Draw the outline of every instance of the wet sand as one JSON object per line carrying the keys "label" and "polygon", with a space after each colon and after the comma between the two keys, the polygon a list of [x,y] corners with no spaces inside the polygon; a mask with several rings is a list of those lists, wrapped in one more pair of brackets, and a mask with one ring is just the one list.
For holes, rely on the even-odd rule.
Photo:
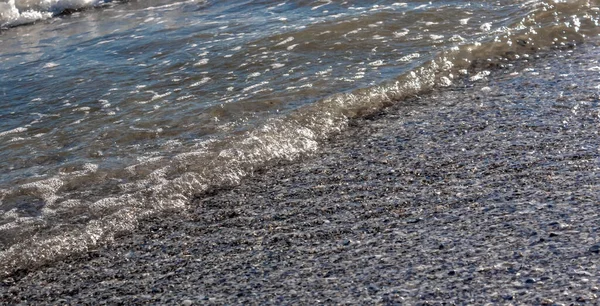
{"label": "wet sand", "polygon": [[294,163],[273,166],[244,181],[241,186],[198,196],[187,211],[151,218],[142,222],[134,234],[121,237],[111,245],[34,271],[18,273],[1,281],[0,300],[3,304],[147,304],[428,304],[443,303],[470,304],[596,304],[600,293],[600,107],[600,51],[592,42],[573,50],[554,51],[539,58],[493,71],[487,78],[409,99],[368,117],[354,120],[350,128],[324,145],[318,154]]}

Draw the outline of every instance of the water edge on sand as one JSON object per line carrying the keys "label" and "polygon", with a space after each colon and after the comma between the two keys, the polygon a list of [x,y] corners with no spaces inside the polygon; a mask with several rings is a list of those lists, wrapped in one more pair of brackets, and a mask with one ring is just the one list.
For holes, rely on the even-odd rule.
{"label": "water edge on sand", "polygon": [[480,79],[466,80],[463,84],[399,102],[374,115],[353,120],[350,128],[329,140],[318,153],[299,162],[266,169],[233,189],[213,191],[197,198],[186,212],[145,219],[133,234],[117,239],[112,245],[47,266],[4,279],[0,287],[0,301],[11,304],[100,303],[178,303],[221,304],[408,303],[594,303],[598,298],[600,283],[600,219],[598,203],[600,187],[598,125],[600,121],[600,68],[598,47],[592,42],[572,50],[561,50],[499,69]]}

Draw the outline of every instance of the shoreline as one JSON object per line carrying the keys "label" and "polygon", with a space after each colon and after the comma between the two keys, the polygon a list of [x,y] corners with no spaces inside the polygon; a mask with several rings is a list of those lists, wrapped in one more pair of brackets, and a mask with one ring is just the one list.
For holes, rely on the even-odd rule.
{"label": "shoreline", "polygon": [[113,244],[0,282],[0,301],[9,304],[101,303],[220,304],[266,303],[270,304],[417,303],[594,303],[600,293],[600,211],[597,204],[600,197],[600,139],[597,129],[600,123],[598,47],[591,42],[571,51],[553,51],[546,57],[494,72],[486,79],[440,90],[400,102],[370,117],[353,120],[351,127],[324,144],[316,155],[297,162],[264,169],[235,188],[214,191],[196,199],[185,212],[156,216],[143,221],[134,233],[117,239]]}

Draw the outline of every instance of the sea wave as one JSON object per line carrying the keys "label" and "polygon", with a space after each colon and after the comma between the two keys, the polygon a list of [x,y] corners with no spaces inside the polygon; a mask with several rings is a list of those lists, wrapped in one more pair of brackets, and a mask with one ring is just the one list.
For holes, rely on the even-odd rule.
{"label": "sea wave", "polygon": [[[105,8],[117,4],[130,2],[130,0],[0,0],[0,29],[30,24],[58,16],[71,14],[83,10],[95,8]],[[155,9],[166,6],[172,6],[181,3],[181,1],[156,0],[144,1],[146,9]],[[206,2],[203,0],[185,0],[182,2]]]}
{"label": "sea wave", "polygon": [[47,19],[58,15],[89,8],[102,6],[112,2],[112,0],[8,0],[0,3],[0,28],[7,28],[25,24],[29,24],[37,21]]}

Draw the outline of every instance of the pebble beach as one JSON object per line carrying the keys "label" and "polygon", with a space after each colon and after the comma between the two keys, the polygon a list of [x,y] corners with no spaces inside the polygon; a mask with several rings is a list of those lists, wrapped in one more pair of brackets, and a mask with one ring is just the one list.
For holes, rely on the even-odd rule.
{"label": "pebble beach", "polygon": [[600,49],[592,40],[575,48],[542,52],[506,65],[500,64],[482,79],[465,79],[461,83],[407,99],[375,113],[352,120],[350,126],[321,145],[317,152],[297,161],[259,169],[241,185],[202,192],[182,211],[155,215],[141,220],[135,232],[118,237],[111,244],[35,269],[18,271],[0,281],[0,303],[7,305],[191,304],[307,304],[424,305],[463,304],[596,305],[600,294],[600,138],[598,134],[600,122]]}

